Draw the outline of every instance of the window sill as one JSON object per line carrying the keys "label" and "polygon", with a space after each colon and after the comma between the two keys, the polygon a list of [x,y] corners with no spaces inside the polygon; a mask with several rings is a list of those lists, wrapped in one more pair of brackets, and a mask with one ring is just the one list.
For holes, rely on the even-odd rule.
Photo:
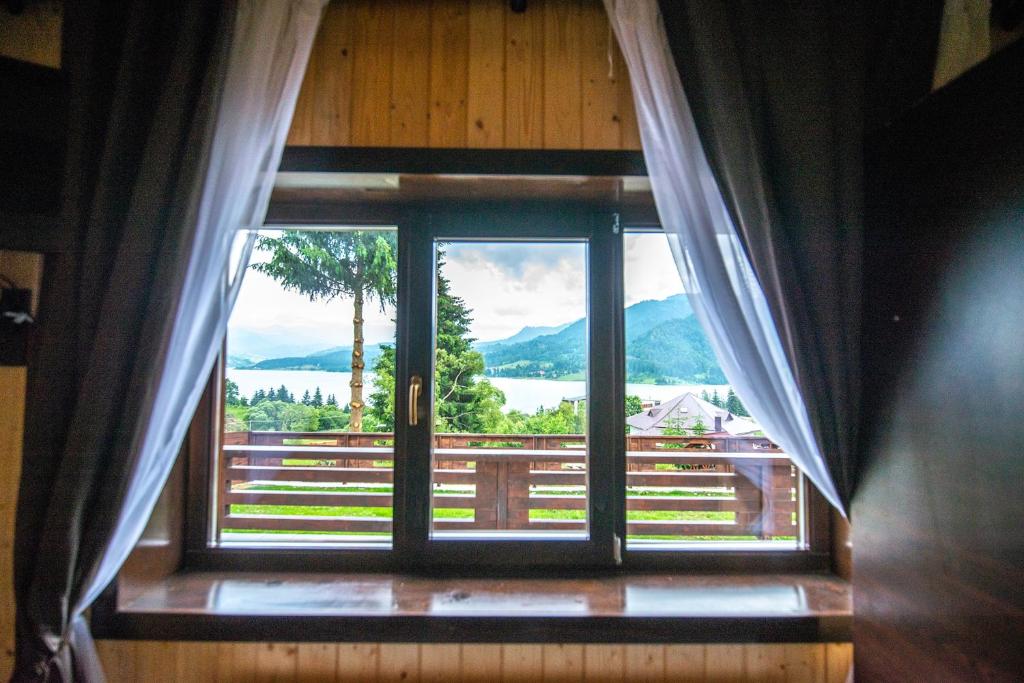
{"label": "window sill", "polygon": [[113,609],[96,606],[92,627],[98,638],[160,640],[430,642],[603,642],[626,643],[841,642],[850,640],[852,602],[849,584],[829,575],[669,575],[665,574],[603,575],[575,578],[465,578],[451,579],[395,574],[279,574],[198,572],[174,574]]}

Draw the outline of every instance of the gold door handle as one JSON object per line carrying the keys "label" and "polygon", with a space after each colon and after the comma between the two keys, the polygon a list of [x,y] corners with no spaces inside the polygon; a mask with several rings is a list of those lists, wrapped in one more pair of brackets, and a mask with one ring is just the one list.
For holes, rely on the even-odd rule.
{"label": "gold door handle", "polygon": [[422,390],[422,378],[418,375],[412,375],[410,379],[408,399],[408,412],[409,410],[408,422],[410,426],[417,426],[419,421],[418,410],[420,397]]}

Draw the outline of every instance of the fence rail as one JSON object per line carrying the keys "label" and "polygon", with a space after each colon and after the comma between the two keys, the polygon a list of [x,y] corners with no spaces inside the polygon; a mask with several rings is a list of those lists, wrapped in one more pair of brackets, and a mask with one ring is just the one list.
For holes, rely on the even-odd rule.
{"label": "fence rail", "polygon": [[[360,534],[386,534],[391,531],[393,435],[380,433],[233,432],[225,434],[219,469],[218,531]],[[627,436],[627,530],[630,537],[689,539],[698,537],[767,539],[796,536],[797,472],[783,452],[766,439],[754,437],[711,437]],[[517,435],[437,434],[434,441],[434,530],[517,531],[585,531],[586,448],[583,435]]]}

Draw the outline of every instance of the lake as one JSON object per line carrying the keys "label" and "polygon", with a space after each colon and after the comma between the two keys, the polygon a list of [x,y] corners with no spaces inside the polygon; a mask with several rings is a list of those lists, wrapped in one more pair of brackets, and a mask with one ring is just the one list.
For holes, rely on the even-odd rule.
{"label": "lake", "polygon": [[[238,384],[240,394],[250,398],[257,389],[279,388],[283,383],[298,401],[307,389],[312,395],[318,386],[324,398],[333,392],[341,405],[348,401],[351,373],[317,371],[273,370],[246,370],[227,368],[227,377]],[[487,379],[506,395],[505,411],[513,409],[531,413],[541,406],[548,408],[557,406],[562,399],[581,396],[585,393],[585,382],[496,377]],[[666,400],[688,391],[699,394],[705,389],[711,395],[715,389],[724,400],[728,390],[728,385],[673,385],[627,384],[627,393],[646,399]],[[374,390],[372,373],[364,373],[364,401]]]}

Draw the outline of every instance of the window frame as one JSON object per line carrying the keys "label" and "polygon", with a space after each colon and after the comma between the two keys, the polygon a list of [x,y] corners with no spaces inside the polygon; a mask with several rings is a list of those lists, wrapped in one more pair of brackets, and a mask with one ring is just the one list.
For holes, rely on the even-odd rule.
{"label": "window frame", "polygon": [[[467,563],[467,558],[481,554],[453,551],[441,556],[405,537],[411,500],[403,458],[395,458],[393,545],[389,548],[295,548],[210,546],[207,540],[212,521],[210,499],[223,417],[222,393],[223,365],[219,363],[208,385],[207,394],[193,422],[188,441],[187,508],[183,567],[189,570],[242,571],[414,571],[443,574],[527,575],[557,568],[559,574],[601,571],[712,571],[772,573],[829,571],[831,512],[823,497],[801,476],[806,548],[793,550],[753,549],[748,550],[627,548],[626,536],[625,438],[614,438],[615,433],[625,434],[624,415],[603,422],[621,424],[618,432],[609,432],[612,452],[603,457],[614,470],[606,483],[613,488],[607,513],[615,518],[609,526],[622,541],[620,565],[609,562],[607,552],[560,562],[555,541],[550,554],[545,553],[529,566],[510,562],[525,550],[518,542],[502,540],[490,562]],[[272,201],[266,224],[283,226],[348,224],[390,226],[422,235],[425,217],[557,210],[583,216],[595,226],[607,226],[606,234],[615,236],[618,257],[611,261],[613,267],[591,272],[605,277],[604,295],[616,318],[612,335],[614,352],[608,363],[615,377],[613,394],[623,400],[625,389],[621,230],[613,233],[614,216],[619,215],[621,226],[661,230],[654,207],[636,207],[614,202],[530,202],[526,203],[431,201],[410,205],[338,205]],[[330,172],[538,175],[646,175],[641,154],[632,152],[493,150],[432,150],[389,148],[287,148],[281,171]],[[404,416],[404,401],[396,400],[396,453]],[[398,317],[400,344],[407,315],[400,297]],[[396,368],[396,388],[403,387],[398,378],[408,376],[408,368]],[[399,239],[399,261],[411,258]]]}

